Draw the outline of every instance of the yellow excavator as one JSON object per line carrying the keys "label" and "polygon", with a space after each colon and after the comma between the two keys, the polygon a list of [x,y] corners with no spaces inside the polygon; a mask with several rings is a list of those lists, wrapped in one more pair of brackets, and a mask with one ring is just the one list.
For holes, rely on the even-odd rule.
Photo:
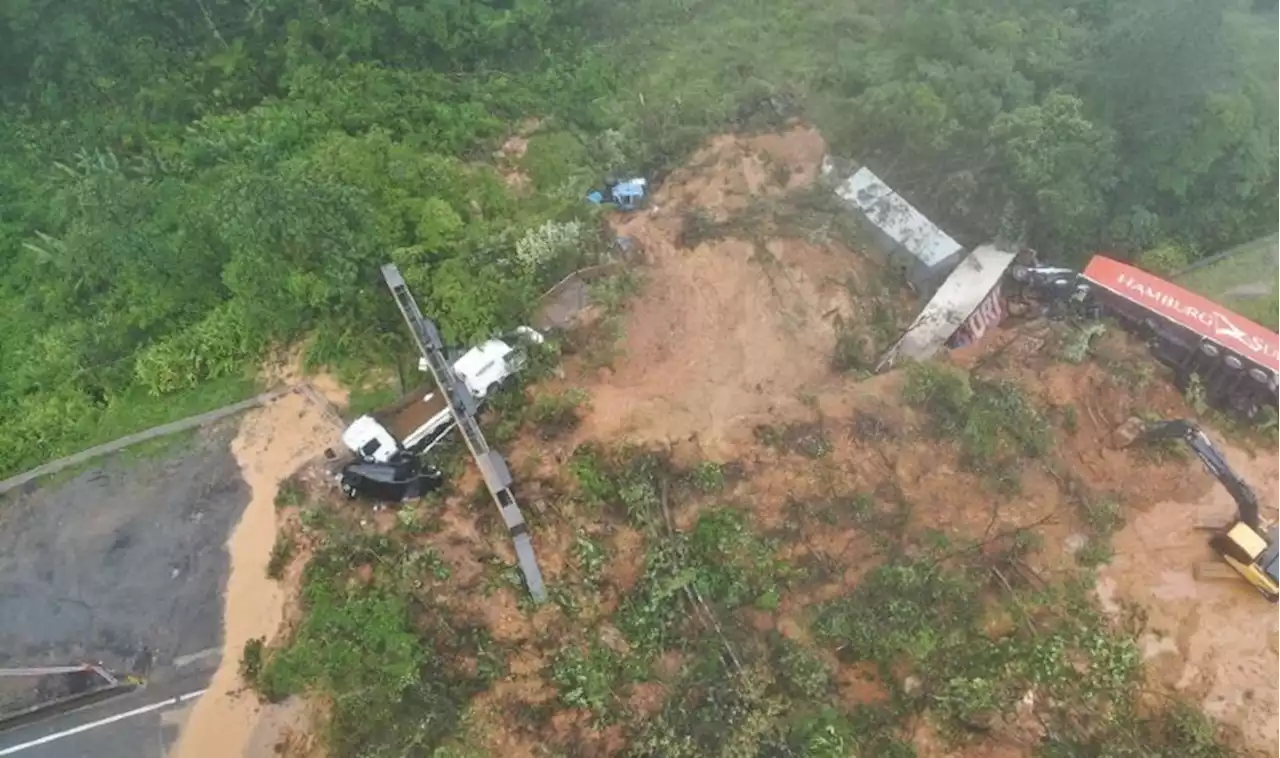
{"label": "yellow excavator", "polygon": [[[1280,577],[1277,572],[1280,554],[1277,525],[1261,523],[1257,498],[1251,488],[1229,467],[1224,456],[1195,424],[1186,420],[1171,420],[1146,424],[1138,440],[1145,442],[1154,442],[1170,439],[1182,439],[1199,457],[1208,471],[1218,479],[1233,497],[1237,507],[1237,518],[1224,526],[1215,526],[1209,544],[1231,569],[1273,603],[1280,599]],[[1218,578],[1218,572],[1207,566],[1196,566],[1195,571],[1197,578],[1205,579]]]}

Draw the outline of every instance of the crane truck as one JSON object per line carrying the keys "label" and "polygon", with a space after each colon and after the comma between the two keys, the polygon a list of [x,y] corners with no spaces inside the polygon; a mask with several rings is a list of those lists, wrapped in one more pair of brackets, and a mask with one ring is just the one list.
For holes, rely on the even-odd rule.
{"label": "crane truck", "polygon": [[[421,454],[438,442],[454,425],[447,403],[433,382],[428,382],[412,391],[390,407],[357,418],[342,432],[342,441],[349,450],[366,463],[386,464],[406,454]],[[477,401],[482,401],[524,366],[527,356],[519,347],[519,341],[540,345],[544,339],[540,333],[526,325],[516,328],[517,347],[498,339],[491,339],[469,350],[453,363],[454,371]],[[426,368],[420,359],[419,369],[425,372]]]}
{"label": "crane truck", "polygon": [[[1222,454],[1198,426],[1188,420],[1171,420],[1146,424],[1138,439],[1143,442],[1154,443],[1162,440],[1181,439],[1195,452],[1206,468],[1229,492],[1237,507],[1236,517],[1225,526],[1214,529],[1209,544],[1230,568],[1273,603],[1280,599],[1280,543],[1276,524],[1262,524],[1257,496],[1246,482],[1233,471]],[[1197,576],[1207,573],[1197,569]]]}
{"label": "crane truck", "polygon": [[[422,456],[446,437],[456,424],[446,399],[434,382],[427,381],[389,407],[358,417],[345,428],[340,438],[351,454],[341,459],[330,453],[331,469],[343,492],[351,499],[361,495],[380,501],[397,502],[416,498],[440,486],[444,478],[438,469],[421,461]],[[499,339],[491,339],[467,351],[453,363],[453,370],[477,402],[483,401],[523,367],[527,359],[523,345],[543,343],[544,337],[531,327],[521,326],[514,330],[514,345]],[[419,369],[424,372],[428,369],[420,359]]]}

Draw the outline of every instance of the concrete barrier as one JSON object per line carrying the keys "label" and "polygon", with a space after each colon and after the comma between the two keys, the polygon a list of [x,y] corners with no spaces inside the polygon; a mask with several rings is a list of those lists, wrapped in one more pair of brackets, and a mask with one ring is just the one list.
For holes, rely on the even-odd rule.
{"label": "concrete barrier", "polygon": [[284,387],[260,394],[255,397],[200,414],[164,424],[111,441],[68,456],[51,461],[0,482],[0,495],[21,487],[42,477],[55,473],[69,467],[88,462],[99,457],[122,450],[139,443],[207,425],[265,404],[292,392],[306,392],[302,387]]}

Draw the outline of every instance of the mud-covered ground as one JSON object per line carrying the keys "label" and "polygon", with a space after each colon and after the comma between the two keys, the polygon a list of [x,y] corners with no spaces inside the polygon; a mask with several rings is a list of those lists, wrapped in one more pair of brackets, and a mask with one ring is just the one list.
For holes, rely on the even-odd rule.
{"label": "mud-covered ground", "polygon": [[[1191,494],[1158,502],[1133,516],[1115,539],[1116,557],[1101,573],[1097,590],[1107,609],[1120,614],[1122,601],[1140,604],[1148,616],[1139,640],[1150,678],[1161,687],[1175,691],[1199,703],[1212,717],[1240,729],[1246,741],[1262,754],[1276,755],[1280,722],[1277,683],[1277,643],[1280,639],[1277,613],[1249,585],[1231,576],[1216,581],[1196,581],[1194,565],[1204,562],[1215,565],[1219,562],[1206,544],[1207,532],[1196,525],[1229,522],[1236,513],[1236,505],[1223,487],[1213,485],[1199,498]],[[1275,522],[1279,474],[1275,453],[1258,455],[1224,442],[1220,436],[1211,434],[1225,451],[1231,467],[1257,490],[1264,518]]]}
{"label": "mud-covered ground", "polygon": [[[1193,564],[1214,558],[1193,526],[1199,513],[1230,516],[1230,501],[1192,457],[1116,447],[1113,431],[1132,415],[1183,418],[1193,413],[1140,347],[1120,334],[1107,334],[1082,364],[1064,362],[1057,333],[1046,324],[1010,323],[980,344],[942,359],[985,379],[1013,382],[1048,420],[1049,449],[1040,458],[1020,460],[1016,487],[1002,489],[964,463],[957,441],[936,438],[928,414],[903,402],[901,370],[877,377],[833,365],[838,343],[852,331],[866,358],[900,325],[905,304],[873,256],[838,230],[812,193],[826,146],[817,132],[798,124],[777,135],[716,137],[658,188],[649,211],[613,218],[615,232],[637,239],[646,252],[639,294],[611,318],[609,361],[587,349],[568,349],[559,377],[531,390],[536,395],[579,389],[590,398],[574,431],[542,436],[527,427],[501,448],[508,455],[548,588],[569,593],[583,586],[583,542],[599,546],[598,580],[570,617],[554,604],[533,608],[500,570],[514,561],[509,542],[488,500],[471,496],[480,482],[470,466],[445,501],[433,500],[412,517],[430,524],[407,537],[442,562],[435,579],[423,578],[450,624],[476,624],[505,652],[506,672],[468,703],[468,742],[482,755],[625,754],[629,736],[623,725],[599,723],[584,708],[567,707],[552,675],[558,653],[586,628],[621,656],[628,647],[612,617],[643,582],[652,535],[591,505],[573,468],[574,450],[587,443],[610,447],[630,442],[662,451],[678,466],[718,463],[725,479],[715,495],[671,497],[668,528],[687,535],[707,509],[726,504],[745,512],[752,530],[779,537],[778,560],[822,569],[761,607],[738,607],[725,624],[811,646],[814,608],[849,593],[884,558],[868,525],[841,517],[826,505],[862,493],[906,505],[904,530],[984,543],[1003,534],[1034,533],[1039,547],[1025,557],[1031,576],[1078,575],[1078,552],[1092,539],[1085,504],[1112,502],[1117,523],[1106,539],[1114,553],[1100,573],[1099,600],[1121,626],[1134,606],[1147,618],[1139,639],[1153,698],[1173,693],[1199,704],[1223,725],[1231,743],[1252,754],[1275,756],[1275,610],[1238,582],[1195,583]],[[902,735],[922,758],[1030,758],[1037,740],[997,729],[956,744],[924,716],[904,726]],[[616,696],[640,725],[674,700],[685,658],[674,647]],[[1251,453],[1208,429],[1266,504],[1276,503],[1276,450]],[[836,694],[846,709],[885,699],[888,684],[831,657]],[[347,513],[361,530],[386,533],[403,529],[396,513]],[[290,429],[292,451],[280,460],[293,466],[307,448]],[[351,582],[372,582],[375,568],[354,566]],[[264,491],[277,485],[283,464],[261,477]],[[316,741],[308,740],[290,755],[310,755]],[[265,452],[275,444],[264,434],[255,443]]]}
{"label": "mud-covered ground", "polygon": [[167,457],[139,460],[125,456],[107,459],[73,479],[0,501],[0,666],[37,666],[95,659],[126,670],[144,647],[152,650],[158,667],[221,644],[221,596],[229,566],[224,542],[249,501],[249,492],[229,447],[237,425],[233,422],[205,430]]}

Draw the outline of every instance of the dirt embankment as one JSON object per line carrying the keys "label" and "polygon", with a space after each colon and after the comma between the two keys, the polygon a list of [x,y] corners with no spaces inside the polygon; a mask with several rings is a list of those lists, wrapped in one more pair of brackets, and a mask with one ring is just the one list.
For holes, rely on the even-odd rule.
{"label": "dirt embankment", "polygon": [[[683,216],[694,207],[721,223],[759,200],[812,182],[826,146],[815,132],[799,126],[778,136],[716,138],[666,181],[654,198],[655,211],[617,217],[616,231],[639,240],[649,259],[645,288],[626,313],[617,357],[605,371],[568,371],[568,380],[591,394],[592,410],[576,434],[555,452],[559,460],[579,441],[627,439],[693,449],[692,456],[735,462],[744,473],[727,497],[751,510],[761,529],[797,529],[801,537],[786,557],[844,567],[832,583],[805,595],[784,598],[777,620],[755,619],[782,630],[799,628],[796,621],[812,603],[846,592],[859,580],[871,551],[862,529],[818,523],[796,505],[819,502],[837,492],[875,492],[911,502],[913,524],[971,537],[1034,526],[1046,547],[1034,560],[1041,571],[1069,565],[1086,536],[1078,510],[1080,499],[1115,500],[1126,525],[1113,537],[1114,559],[1102,572],[1100,595],[1111,608],[1121,601],[1138,604],[1150,619],[1142,641],[1153,684],[1191,696],[1259,755],[1275,756],[1277,640],[1275,611],[1240,581],[1196,583],[1191,574],[1194,563],[1214,560],[1195,521],[1207,513],[1223,519],[1235,511],[1229,496],[1191,457],[1160,457],[1112,447],[1113,430],[1136,412],[1175,419],[1194,415],[1140,346],[1119,335],[1107,336],[1096,360],[1073,366],[1058,359],[1046,325],[1011,325],[950,359],[971,370],[1016,381],[1046,408],[1054,427],[1053,466],[1027,466],[1017,498],[996,496],[982,480],[958,464],[955,450],[920,433],[927,420],[901,404],[899,374],[854,381],[830,369],[836,330],[828,315],[858,310],[842,280],[874,275],[866,255],[839,245],[792,238],[753,239],[726,237],[681,247]],[[812,424],[825,427],[828,439],[820,465],[762,446],[754,431],[760,425]],[[1223,443],[1234,466],[1258,489],[1262,503],[1276,503],[1277,459],[1275,450],[1253,455]],[[550,524],[538,531],[539,550],[554,583],[559,549],[572,539]],[[1031,749],[984,743],[982,755],[1024,755]],[[638,560],[608,570],[634,576]],[[691,523],[696,505],[675,516],[682,525]]]}
{"label": "dirt embankment", "polygon": [[[816,132],[800,127],[767,137],[718,137],[654,193],[655,210],[616,218],[616,232],[637,239],[648,258],[643,289],[623,314],[616,359],[605,370],[568,359],[564,382],[588,390],[591,410],[571,437],[510,447],[523,499],[538,516],[534,536],[548,585],[572,583],[576,535],[588,534],[608,546],[604,590],[574,623],[583,627],[605,619],[644,572],[644,536],[624,525],[602,524],[554,494],[574,485],[561,465],[578,443],[631,441],[666,446],[684,464],[707,459],[732,464],[733,480],[713,501],[748,508],[754,528],[788,536],[782,557],[793,565],[820,566],[826,580],[783,595],[775,612],[748,611],[748,625],[804,641],[807,615],[816,604],[849,592],[879,558],[867,526],[836,516],[830,505],[866,493],[890,516],[895,503],[910,503],[908,530],[930,529],[968,539],[992,538],[1021,529],[1037,530],[1047,548],[1032,559],[1042,573],[1075,566],[1072,552],[1084,540],[1078,500],[1116,497],[1135,516],[1166,499],[1208,488],[1183,461],[1159,461],[1109,447],[1112,430],[1136,411],[1183,415],[1181,397],[1158,380],[1137,387],[1099,364],[1061,365],[1046,334],[1023,328],[999,330],[982,344],[953,358],[962,365],[1024,385],[1053,420],[1053,454],[1062,469],[1028,461],[1017,496],[1004,496],[960,462],[955,445],[931,438],[927,418],[903,405],[900,372],[862,380],[833,370],[831,357],[840,333],[833,314],[852,319],[869,311],[864,294],[880,274],[870,255],[840,241],[735,224],[761,201],[811,186],[826,147]],[[578,745],[588,754],[613,754],[626,743],[616,729],[592,729],[574,712],[558,712],[549,731],[535,735],[511,725],[506,714],[552,708],[557,697],[546,678],[549,652],[559,645],[554,624],[524,616],[508,589],[476,602],[466,598],[484,570],[475,556],[507,550],[476,529],[477,515],[467,503],[450,502],[433,543],[452,570],[460,616],[479,619],[495,638],[520,647],[509,676],[471,703],[490,754],[537,755],[549,745]],[[923,720],[912,740],[928,758],[1031,755],[1033,746],[989,740],[954,750]],[[841,669],[837,675],[850,706],[883,698],[883,686]],[[687,245],[686,222],[694,208],[728,231]],[[676,526],[686,530],[712,498],[671,504]],[[660,680],[644,686],[646,709],[658,709],[665,693]],[[1116,360],[1140,351],[1131,344],[1119,344]]]}
{"label": "dirt embankment", "polygon": [[594,411],[583,427],[578,439],[626,437],[650,441],[677,441],[696,436],[710,455],[727,455],[750,439],[750,429],[779,412],[801,408],[800,392],[831,378],[829,366],[836,331],[831,315],[847,310],[848,292],[843,282],[867,268],[864,258],[838,244],[819,244],[793,238],[753,239],[746,235],[709,239],[690,249],[679,246],[687,212],[695,209],[720,222],[746,210],[751,201],[807,186],[815,179],[827,146],[816,130],[797,126],[784,134],[749,138],[717,137],[690,159],[689,167],[672,173],[653,197],[654,211],[619,217],[615,232],[635,239],[648,257],[645,294],[632,304],[623,324],[625,355],[592,387]]}
{"label": "dirt embankment", "polygon": [[[317,404],[311,393],[295,392],[247,415],[230,447],[251,490],[251,498],[227,545],[231,564],[225,597],[222,663],[186,723],[174,753],[177,758],[223,758],[273,754],[272,739],[255,734],[263,720],[280,721],[253,693],[245,691],[239,673],[240,654],[248,640],[261,637],[271,641],[282,623],[286,597],[280,584],[267,578],[266,568],[277,533],[276,497],[280,484],[306,463],[321,455],[337,434],[330,410]],[[333,382],[321,382],[319,386],[333,390]]]}
{"label": "dirt embankment", "polygon": [[[674,524],[685,529],[711,501],[749,509],[752,527],[787,536],[783,559],[823,568],[815,585],[783,594],[775,611],[748,610],[750,626],[803,640],[813,604],[849,591],[878,558],[866,529],[823,506],[867,493],[879,504],[908,503],[909,525],[977,539],[1025,527],[1039,532],[1045,548],[1031,560],[1045,573],[1074,563],[1069,546],[1081,542],[1080,499],[1115,499],[1127,524],[1114,538],[1115,555],[1100,587],[1103,602],[1130,600],[1144,606],[1150,620],[1143,640],[1154,682],[1190,694],[1261,753],[1275,756],[1275,612],[1238,583],[1188,585],[1192,563],[1211,559],[1201,533],[1190,530],[1197,509],[1229,514],[1230,502],[1193,459],[1157,458],[1110,445],[1113,428],[1138,411],[1174,418],[1190,413],[1175,390],[1158,378],[1144,383],[1116,367],[1123,361],[1146,362],[1140,348],[1121,340],[1107,360],[1065,365],[1041,326],[1010,326],[949,359],[982,375],[1006,378],[1025,388],[1052,421],[1052,453],[1024,465],[1017,495],[1002,494],[960,462],[956,444],[932,438],[925,418],[902,403],[900,372],[861,380],[832,370],[837,331],[832,314],[851,317],[867,312],[854,283],[874,281],[877,268],[866,254],[820,236],[728,232],[684,246],[686,212],[695,208],[724,225],[758,201],[812,184],[826,147],[817,132],[798,125],[779,135],[715,138],[655,193],[654,210],[615,218],[616,232],[635,238],[646,250],[645,287],[622,315],[617,357],[603,370],[571,356],[562,382],[588,390],[591,408],[576,432],[554,440],[524,439],[507,446],[548,585],[572,583],[575,540],[586,534],[605,546],[600,593],[571,622],[576,629],[603,622],[644,571],[644,537],[634,529],[581,511],[564,493],[575,486],[564,462],[579,442],[669,444],[676,458],[717,460],[733,470],[722,493],[673,505]],[[446,593],[454,619],[471,620],[511,651],[509,673],[470,703],[474,729],[489,753],[512,757],[542,755],[552,748],[606,756],[626,746],[619,726],[595,729],[580,711],[559,709],[547,672],[549,658],[570,633],[554,607],[526,613],[512,587],[482,588],[491,564],[511,564],[509,541],[486,506],[455,496],[440,510],[438,529],[423,539],[451,570]],[[217,753],[182,752],[183,758],[237,754],[257,713],[252,696],[234,697],[236,652],[248,636],[272,636],[279,621],[280,600],[263,569],[272,541],[274,488],[327,439],[285,412],[255,427],[247,423],[237,453],[254,493],[241,530],[257,525],[262,534],[235,536],[227,616],[228,661],[183,744],[216,736]],[[922,757],[1031,756],[1034,745],[987,739],[954,749],[923,718],[912,739]],[[1277,466],[1274,450],[1256,459],[1228,447],[1233,464],[1274,504]],[[656,711],[681,660],[675,651],[658,662],[655,678],[630,698],[644,712]],[[841,693],[852,704],[883,696],[854,671],[840,670]],[[554,710],[545,728],[521,727],[511,715]]]}
{"label": "dirt embankment", "polygon": [[[1268,605],[1248,584],[1233,577],[1216,581],[1197,581],[1192,571],[1196,563],[1217,561],[1207,544],[1208,533],[1195,525],[1228,522],[1236,515],[1236,505],[1225,489],[1215,484],[1201,497],[1168,499],[1135,516],[1115,538],[1116,558],[1101,573],[1097,591],[1107,608],[1119,614],[1121,602],[1137,603],[1148,615],[1140,643],[1152,683],[1198,701],[1210,716],[1239,730],[1245,743],[1259,755],[1276,756],[1280,722],[1277,683],[1278,621],[1274,606]],[[1275,521],[1280,471],[1275,454],[1253,455],[1212,435],[1234,469],[1256,489],[1266,519]]]}

